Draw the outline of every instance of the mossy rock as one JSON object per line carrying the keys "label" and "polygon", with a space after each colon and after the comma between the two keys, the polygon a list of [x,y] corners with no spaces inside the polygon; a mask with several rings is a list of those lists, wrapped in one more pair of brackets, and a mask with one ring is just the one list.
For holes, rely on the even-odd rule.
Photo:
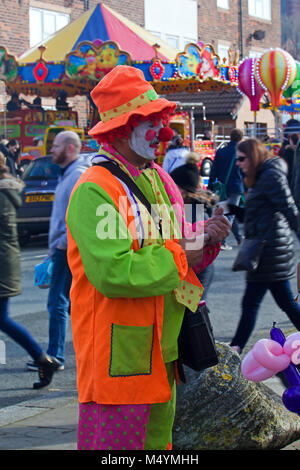
{"label": "mossy rock", "polygon": [[297,414],[289,412],[282,403],[280,396],[276,394],[268,387],[262,383],[253,383],[244,378],[241,374],[240,367],[241,363],[240,356],[227,345],[223,343],[217,343],[219,359],[219,364],[200,373],[185,368],[188,383],[177,386],[177,406],[173,434],[173,450],[182,450],[261,450],[280,449],[300,438],[300,418]]}

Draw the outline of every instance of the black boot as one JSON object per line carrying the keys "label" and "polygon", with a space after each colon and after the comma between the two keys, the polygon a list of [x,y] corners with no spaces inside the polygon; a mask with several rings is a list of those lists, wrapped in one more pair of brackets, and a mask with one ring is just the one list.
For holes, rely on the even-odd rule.
{"label": "black boot", "polygon": [[33,389],[38,389],[46,386],[50,384],[52,380],[53,375],[58,369],[60,365],[60,362],[55,358],[51,357],[46,354],[43,354],[41,358],[38,360],[36,362],[38,366],[38,372],[40,381],[33,384]]}

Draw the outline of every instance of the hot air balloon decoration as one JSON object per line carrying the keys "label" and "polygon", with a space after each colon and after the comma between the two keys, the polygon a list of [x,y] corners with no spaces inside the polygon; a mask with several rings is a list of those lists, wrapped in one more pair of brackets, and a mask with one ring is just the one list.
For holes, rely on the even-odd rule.
{"label": "hot air balloon decoration", "polygon": [[256,59],[255,66],[255,78],[264,89],[268,92],[272,106],[277,110],[281,103],[282,95],[283,91],[291,85],[295,79],[296,75],[296,63],[292,56],[287,52],[279,48],[271,49],[267,51],[258,58]]}
{"label": "hot air balloon decoration", "polygon": [[265,92],[265,90],[255,78],[255,58],[245,58],[240,64],[238,68],[238,88],[239,92],[245,95],[249,98],[250,102],[251,111],[255,112],[259,110],[259,104],[261,99]]}

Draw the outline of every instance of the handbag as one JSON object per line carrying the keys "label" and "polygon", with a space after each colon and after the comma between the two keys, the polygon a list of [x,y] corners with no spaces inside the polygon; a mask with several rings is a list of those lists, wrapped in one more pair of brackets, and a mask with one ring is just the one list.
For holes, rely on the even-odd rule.
{"label": "handbag", "polygon": [[244,239],[242,243],[241,247],[234,262],[232,267],[232,271],[243,271],[254,272],[258,267],[263,249],[265,244],[266,240],[254,239]]}
{"label": "handbag", "polygon": [[220,202],[226,200],[227,200],[227,186],[232,170],[236,158],[236,154],[235,152],[226,176],[225,182],[223,183],[220,181],[216,180],[213,184],[212,188],[213,192],[219,196],[219,200]]}
{"label": "handbag", "polygon": [[242,271],[253,272],[257,270],[261,257],[264,247],[269,237],[273,230],[276,221],[273,214],[273,222],[270,228],[267,233],[263,238],[259,239],[249,239],[245,238],[243,241],[235,260],[232,267],[232,271]]}
{"label": "handbag", "polygon": [[[191,311],[186,307],[182,324],[178,340],[178,370],[180,378],[183,382],[187,382],[185,376],[183,369],[182,364],[186,365],[196,371],[200,371],[218,364],[218,357],[212,328],[209,317],[209,311],[204,300],[199,304],[195,313]],[[117,165],[111,162],[102,162],[94,164],[96,166],[102,166],[110,171],[114,175],[121,179],[146,207],[151,216],[157,220],[157,215],[155,216],[151,210],[151,205],[132,179]],[[159,223],[159,229],[162,236],[161,223]]]}
{"label": "handbag", "polygon": [[[209,310],[205,301],[201,301],[195,313],[191,312],[187,307],[185,310],[183,321],[178,340],[178,353],[179,363],[183,364],[196,371],[202,371],[218,364],[218,356],[214,338],[212,326],[209,317]],[[183,382],[185,378],[181,368],[180,373]]]}
{"label": "handbag", "polygon": [[51,283],[51,279],[53,266],[53,262],[51,258],[52,257],[47,257],[43,262],[36,265],[34,269],[34,285],[40,287],[38,288],[44,289],[49,288]]}

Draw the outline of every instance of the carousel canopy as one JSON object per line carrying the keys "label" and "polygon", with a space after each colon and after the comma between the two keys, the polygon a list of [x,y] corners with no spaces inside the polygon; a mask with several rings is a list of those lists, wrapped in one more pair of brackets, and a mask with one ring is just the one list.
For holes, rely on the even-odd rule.
{"label": "carousel canopy", "polygon": [[[63,61],[67,53],[77,48],[78,44],[84,41],[97,42],[98,45],[106,41],[112,41],[117,43],[121,49],[128,52],[133,60],[151,60],[153,57],[153,46],[156,42],[159,46],[158,57],[164,60],[174,60],[179,51],[170,46],[159,38],[155,36],[102,3],[98,3],[95,7],[89,10],[76,20],[42,42],[46,49],[43,56],[45,61]],[[22,54],[18,59],[18,63],[31,63],[37,61],[40,57],[39,43],[38,45]]]}

